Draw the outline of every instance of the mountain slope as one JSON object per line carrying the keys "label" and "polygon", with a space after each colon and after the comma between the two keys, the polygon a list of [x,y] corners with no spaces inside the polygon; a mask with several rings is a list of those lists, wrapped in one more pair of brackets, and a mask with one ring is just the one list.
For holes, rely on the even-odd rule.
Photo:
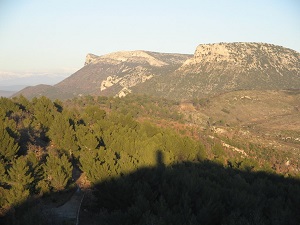
{"label": "mountain slope", "polygon": [[60,89],[73,91],[74,95],[79,94],[108,95],[116,95],[121,97],[131,92],[131,87],[144,82],[154,77],[176,69],[187,59],[191,57],[191,55],[177,54],[170,54],[140,51],[126,51],[122,52],[111,53],[103,56],[97,56],[88,54],[86,58],[85,66],[80,70],[68,78],[54,86]]}
{"label": "mountain slope", "polygon": [[[163,75],[172,72],[182,65],[187,59],[193,55],[183,54],[162,53],[142,51],[124,51],[122,52],[116,52],[101,56],[90,54],[86,56],[85,66],[75,73],[61,82],[53,86],[49,93],[47,89],[43,94],[51,98],[60,95],[60,98],[67,98],[89,94],[94,95],[117,96],[121,97],[132,92],[131,88],[138,84],[146,82],[154,77]],[[28,97],[29,92],[31,93],[35,91],[31,88],[29,89],[25,89],[18,93]]]}
{"label": "mountain slope", "polygon": [[[42,84],[34,86],[29,86],[23,89],[12,96],[12,97],[17,96],[22,94],[25,97],[30,99],[34,97],[46,96],[51,98],[54,99],[59,99],[63,96],[66,97],[66,93],[62,92],[58,89],[53,86],[49,85]],[[71,97],[73,96],[68,96]]]}

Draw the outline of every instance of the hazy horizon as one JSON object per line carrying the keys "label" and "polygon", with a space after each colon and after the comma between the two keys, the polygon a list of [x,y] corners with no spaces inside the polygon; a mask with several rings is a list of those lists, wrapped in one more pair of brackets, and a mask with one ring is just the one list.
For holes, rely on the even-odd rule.
{"label": "hazy horizon", "polygon": [[13,1],[5,0],[0,2],[0,86],[6,85],[9,80],[37,76],[54,77],[59,74],[63,77],[67,77],[82,67],[87,53],[100,55],[123,50],[145,50],[161,52],[188,53],[192,54],[199,44],[226,42],[263,42],[283,46],[300,52],[300,2],[291,0],[285,1],[253,1],[249,2],[241,1],[173,1],[170,5],[170,1],[129,1],[125,3],[121,1],[111,1],[107,2],[78,0],[72,1]]}

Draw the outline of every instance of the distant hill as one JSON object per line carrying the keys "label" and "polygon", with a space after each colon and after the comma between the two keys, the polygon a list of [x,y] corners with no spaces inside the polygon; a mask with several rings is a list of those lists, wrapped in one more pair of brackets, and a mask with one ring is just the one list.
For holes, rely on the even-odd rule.
{"label": "distant hill", "polygon": [[10,91],[0,90],[0,97],[9,97],[13,95],[13,94],[17,92],[15,91]]}
{"label": "distant hill", "polygon": [[294,50],[270,44],[260,43],[220,43],[216,44],[200,44],[193,55],[183,54],[160,53],[145,51],[132,51],[116,52],[101,56],[91,54],[87,55],[84,67],[58,84],[44,88],[35,87],[27,88],[17,93],[29,97],[44,95],[53,98],[65,99],[83,95],[124,96],[130,93],[139,93],[160,96],[175,99],[187,99],[198,98],[238,90],[269,90],[292,89],[300,89],[300,54]]}
{"label": "distant hill", "polygon": [[29,86],[23,89],[12,96],[12,97],[17,96],[22,94],[24,96],[30,99],[34,97],[46,96],[53,99],[64,99],[73,97],[71,95],[67,95],[67,93],[63,92],[63,93],[57,88],[54,86],[44,84],[40,84],[40,85],[33,86]]}

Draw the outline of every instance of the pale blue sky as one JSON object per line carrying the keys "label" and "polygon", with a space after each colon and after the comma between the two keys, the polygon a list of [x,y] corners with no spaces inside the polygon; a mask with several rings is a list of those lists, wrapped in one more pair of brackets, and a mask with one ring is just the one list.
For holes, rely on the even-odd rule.
{"label": "pale blue sky", "polygon": [[82,67],[87,53],[93,53],[99,55],[121,50],[146,50],[164,52],[193,53],[197,45],[203,43],[228,42],[265,42],[279,45],[290,48],[300,52],[300,0],[253,0],[249,1],[235,0],[214,1],[188,0],[179,1],[173,0],[102,0],[0,0],[0,72],[25,73],[61,73],[69,75]]}

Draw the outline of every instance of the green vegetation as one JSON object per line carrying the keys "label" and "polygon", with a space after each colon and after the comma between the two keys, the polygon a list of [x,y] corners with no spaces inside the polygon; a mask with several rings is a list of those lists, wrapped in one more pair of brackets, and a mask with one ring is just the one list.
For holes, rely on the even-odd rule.
{"label": "green vegetation", "polygon": [[10,186],[10,188],[6,189],[5,197],[5,201],[6,199],[8,205],[15,206],[22,204],[28,197],[30,194],[30,186],[33,180],[33,175],[30,173],[29,166],[25,165],[27,164],[26,160],[22,157],[20,157],[14,161],[11,166],[7,171],[7,176],[5,176],[4,181],[6,184]]}
{"label": "green vegetation", "polygon": [[50,188],[52,188],[55,190],[60,191],[65,189],[65,188],[72,176],[72,166],[68,159],[66,155],[58,156],[52,154],[48,156],[47,155],[46,161],[43,168],[44,172],[47,176],[45,179],[48,183]]}
{"label": "green vegetation", "polygon": [[162,168],[161,167],[140,169],[133,173],[115,180],[99,183],[95,192],[98,207],[94,208],[94,221],[101,221],[105,224],[173,224],[177,225],[186,224],[220,224],[224,225],[235,224],[297,224],[300,220],[299,212],[300,202],[300,183],[280,177],[263,173],[254,173],[228,168],[206,161],[201,163],[192,163],[176,164]]}
{"label": "green vegetation", "polygon": [[1,147],[0,158],[6,161],[11,161],[19,150],[19,147],[14,138],[10,135],[8,131],[9,129],[10,128],[3,123],[0,123],[0,145]]}
{"label": "green vegetation", "polygon": [[[166,124],[179,123],[184,119],[177,110],[178,102],[144,96],[133,95],[122,99],[101,97],[95,98],[90,96],[67,101],[63,103],[58,101],[53,102],[44,97],[28,100],[21,96],[13,99],[0,98],[0,107],[0,213],[6,217],[10,224],[24,224],[24,219],[34,216],[36,220],[26,220],[28,224],[47,224],[42,221],[43,214],[36,216],[35,198],[48,199],[74,187],[74,173],[79,172],[89,181],[96,197],[95,204],[99,206],[86,206],[97,218],[101,216],[105,224],[232,224],[240,224],[244,221],[257,224],[279,224],[284,221],[294,222],[300,221],[295,212],[300,206],[298,195],[300,191],[299,181],[293,178],[287,179],[275,174],[276,170],[255,158],[255,151],[252,158],[246,158],[238,153],[233,153],[223,146],[222,141],[216,138],[206,138],[204,133],[194,138],[187,133],[181,134],[172,129],[163,127],[161,121],[167,121]],[[279,191],[273,191],[273,185],[278,185]],[[266,205],[273,203],[274,207],[269,210]],[[227,140],[227,143],[237,146],[238,144]],[[274,214],[276,205],[280,212]],[[248,148],[257,150],[254,144]],[[285,205],[282,211],[279,205]],[[262,214],[259,210],[268,211]],[[290,172],[290,176],[298,176]],[[103,216],[103,210],[108,213]]]}

